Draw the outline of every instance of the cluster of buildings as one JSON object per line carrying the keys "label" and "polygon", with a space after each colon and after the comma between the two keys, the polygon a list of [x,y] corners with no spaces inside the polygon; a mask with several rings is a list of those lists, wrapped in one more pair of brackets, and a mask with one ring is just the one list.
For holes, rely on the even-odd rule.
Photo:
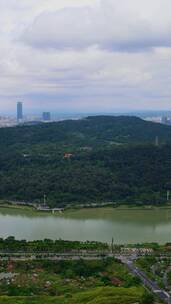
{"label": "cluster of buildings", "polygon": [[12,127],[18,125],[18,124],[31,125],[39,124],[41,122],[45,123],[48,122],[62,121],[68,119],[76,120],[80,119],[84,117],[84,115],[78,114],[74,114],[74,116],[71,114],[57,114],[53,113],[53,118],[52,120],[51,112],[47,111],[44,111],[41,116],[35,115],[25,115],[24,111],[23,110],[23,102],[18,101],[16,107],[17,107],[15,116],[0,116],[0,128],[3,127]]}
{"label": "cluster of buildings", "polygon": [[0,116],[0,127],[9,127],[17,125],[16,124],[16,119],[8,116]]}
{"label": "cluster of buildings", "polygon": [[139,248],[135,247],[135,248],[130,247],[126,248],[128,247],[124,247],[122,248],[121,249],[121,254],[126,255],[134,254],[137,255],[150,255],[154,253],[152,252],[154,252],[152,248]]}
{"label": "cluster of buildings", "polygon": [[23,112],[23,104],[22,102],[18,102],[17,105],[17,123],[32,122],[39,122],[41,121],[46,122],[50,122],[51,120],[51,113],[49,112],[44,112],[42,113],[42,117],[40,118],[35,119],[35,117],[32,117],[28,118],[24,117]]}
{"label": "cluster of buildings", "polygon": [[161,123],[165,124],[166,125],[171,125],[171,116],[163,116],[161,119]]}
{"label": "cluster of buildings", "polygon": [[158,123],[160,123],[166,125],[171,125],[171,115],[166,115],[168,116],[164,115],[166,116],[153,116],[145,117],[144,120],[153,122]]}
{"label": "cluster of buildings", "polygon": [[51,120],[51,113],[49,112],[43,112],[41,117],[36,116],[32,115],[33,116],[28,116],[24,115],[23,108],[23,103],[21,102],[17,102],[17,110],[16,117],[6,116],[0,116],[0,128],[3,127],[10,127],[15,126],[19,124],[26,124],[30,125],[35,124],[42,122],[50,122]]}

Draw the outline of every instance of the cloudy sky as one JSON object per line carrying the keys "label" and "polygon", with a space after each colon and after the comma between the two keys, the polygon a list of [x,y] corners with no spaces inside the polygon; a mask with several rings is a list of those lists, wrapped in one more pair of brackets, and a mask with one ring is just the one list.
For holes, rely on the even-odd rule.
{"label": "cloudy sky", "polygon": [[0,113],[13,111],[17,100],[23,101],[28,112],[47,110],[52,110],[60,112],[102,112],[153,109],[171,109],[171,0],[56,0],[0,0]]}

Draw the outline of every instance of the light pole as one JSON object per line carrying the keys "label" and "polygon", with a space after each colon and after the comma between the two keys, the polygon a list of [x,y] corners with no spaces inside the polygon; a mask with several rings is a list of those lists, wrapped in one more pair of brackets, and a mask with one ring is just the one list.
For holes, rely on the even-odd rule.
{"label": "light pole", "polygon": [[112,236],[112,241],[111,245],[112,255],[114,251],[114,238]]}
{"label": "light pole", "polygon": [[46,206],[46,195],[44,193],[44,206]]}
{"label": "light pole", "polygon": [[170,197],[170,192],[171,191],[167,190],[167,201],[169,201]]}

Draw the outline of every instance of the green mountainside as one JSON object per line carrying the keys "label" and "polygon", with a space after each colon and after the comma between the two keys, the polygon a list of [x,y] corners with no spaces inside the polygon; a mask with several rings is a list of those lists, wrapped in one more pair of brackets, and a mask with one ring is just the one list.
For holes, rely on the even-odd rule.
{"label": "green mountainside", "polygon": [[[4,199],[37,202],[41,202],[44,194],[47,195],[49,206],[63,206],[70,204],[101,203],[105,202],[158,204],[166,201],[166,191],[171,189],[171,127],[144,121],[135,117],[122,116],[118,117],[106,116],[98,116],[80,120],[71,120],[54,123],[0,129],[0,199]],[[155,146],[156,135],[159,139],[159,146]]]}
{"label": "green mountainside", "polygon": [[115,143],[154,143],[156,135],[160,138],[161,143],[171,143],[171,127],[155,123],[144,121],[137,117],[121,116],[116,117],[110,116],[93,116],[80,120],[68,120],[55,123],[41,124],[33,126],[24,126],[12,128],[4,128],[0,130],[0,145],[29,144],[27,145],[38,144],[57,143],[61,144],[79,146],[84,144],[93,146],[110,144]]}

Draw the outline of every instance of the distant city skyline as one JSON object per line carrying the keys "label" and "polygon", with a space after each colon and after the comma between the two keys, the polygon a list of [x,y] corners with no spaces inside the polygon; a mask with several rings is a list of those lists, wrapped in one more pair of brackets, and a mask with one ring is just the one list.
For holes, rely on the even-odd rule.
{"label": "distant city skyline", "polygon": [[61,0],[36,0],[13,1],[7,0],[0,3],[0,65],[1,69],[0,90],[0,113],[10,113],[14,112],[16,100],[22,100],[28,113],[36,113],[46,111],[65,113],[94,112],[123,112],[130,111],[171,109],[171,90],[170,86],[171,80],[171,24],[170,20],[171,0],[126,0]]}
{"label": "distant city skyline", "polygon": [[8,112],[8,115],[2,115],[1,111],[0,113],[0,128],[5,127],[10,127],[15,126],[18,124],[24,124],[31,125],[44,122],[45,123],[49,122],[53,122],[62,120],[71,119],[75,120],[76,119],[82,119],[88,116],[97,115],[109,115],[118,116],[123,115],[136,116],[147,121],[151,121],[157,123],[161,123],[167,125],[171,125],[171,111],[136,111],[130,112],[132,111],[124,112],[93,112],[81,112],[83,113],[71,112],[63,113],[52,111],[53,112],[47,111],[45,111],[37,113],[34,112],[30,113],[26,111],[23,111],[23,102],[20,101],[16,103],[16,113],[11,115]]}

